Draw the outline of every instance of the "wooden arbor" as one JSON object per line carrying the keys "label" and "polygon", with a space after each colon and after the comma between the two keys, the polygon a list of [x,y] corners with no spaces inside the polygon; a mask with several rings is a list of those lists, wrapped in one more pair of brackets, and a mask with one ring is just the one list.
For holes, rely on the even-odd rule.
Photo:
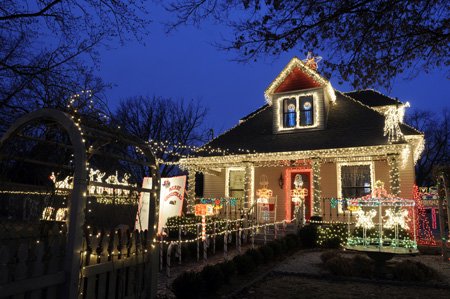
{"label": "wooden arbor", "polygon": [[[117,130],[112,130],[95,122],[86,120],[52,109],[43,109],[25,115],[16,121],[0,140],[0,222],[0,227],[17,228],[24,227],[27,232],[39,231],[16,239],[9,237],[8,242],[0,242],[0,252],[11,252],[0,263],[13,264],[13,256],[18,256],[20,265],[8,266],[9,271],[0,278],[0,293],[6,296],[32,293],[36,297],[85,298],[117,298],[136,295],[153,298],[156,293],[156,272],[158,260],[152,242],[154,238],[157,213],[157,189],[159,185],[158,165],[155,158],[146,144]],[[62,268],[57,267],[49,274],[51,257],[38,252],[46,252],[54,244],[49,227],[56,229],[65,241],[59,259]],[[148,230],[141,234],[123,228],[134,227],[134,219],[145,213],[137,213],[139,200],[143,196],[149,196],[149,209],[143,222],[148,223]],[[103,213],[105,206],[123,208],[120,204],[125,202],[133,215],[122,221],[114,214]],[[141,188],[143,176],[152,177],[152,188]],[[101,227],[95,227],[95,219],[101,216],[111,221]],[[102,240],[93,245],[92,238],[93,234]],[[123,246],[121,239],[127,239],[127,246]],[[118,276],[126,278],[126,282],[118,280]],[[66,210],[68,217],[61,217]],[[15,253],[22,248],[23,254]],[[93,211],[92,201],[97,210]],[[108,213],[116,210],[108,208]],[[121,253],[121,246],[126,248]],[[119,276],[115,271],[122,271]]]}

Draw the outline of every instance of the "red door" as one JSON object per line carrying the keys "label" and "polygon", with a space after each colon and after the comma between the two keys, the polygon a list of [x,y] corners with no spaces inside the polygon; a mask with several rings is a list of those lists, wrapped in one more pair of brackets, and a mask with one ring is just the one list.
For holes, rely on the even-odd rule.
{"label": "red door", "polygon": [[312,184],[312,170],[305,168],[289,168],[285,170],[285,180],[284,187],[286,203],[286,219],[292,219],[293,215],[294,215],[295,203],[292,202],[292,190],[293,190],[301,184],[301,188],[306,189],[305,196],[305,216],[306,220],[309,220],[312,214],[312,191],[313,193]]}

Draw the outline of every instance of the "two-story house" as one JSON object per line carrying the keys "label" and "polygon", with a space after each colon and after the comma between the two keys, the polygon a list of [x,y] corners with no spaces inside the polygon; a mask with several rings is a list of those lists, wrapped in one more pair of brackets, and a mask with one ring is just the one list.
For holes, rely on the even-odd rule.
{"label": "two-story house", "polygon": [[353,198],[372,194],[376,180],[383,181],[388,192],[406,198],[412,198],[413,185],[415,180],[414,165],[421,153],[424,141],[423,134],[402,122],[405,107],[403,103],[372,90],[366,90],[343,93],[338,91],[312,67],[294,57],[268,87],[265,92],[266,103],[260,108],[241,119],[238,125],[212,140],[204,147],[227,149],[227,153],[209,151],[180,161],[181,165],[189,171],[188,204],[194,204],[195,173],[203,173],[202,190],[196,195],[208,198],[235,197],[244,202],[245,206],[250,207],[259,200],[264,203],[261,197],[261,188],[269,190],[270,197],[276,198],[275,212],[277,220],[292,219],[297,202],[295,189],[302,190],[300,198],[304,203],[306,218],[316,215],[326,217],[330,208],[343,209],[339,206],[326,206],[325,198]]}

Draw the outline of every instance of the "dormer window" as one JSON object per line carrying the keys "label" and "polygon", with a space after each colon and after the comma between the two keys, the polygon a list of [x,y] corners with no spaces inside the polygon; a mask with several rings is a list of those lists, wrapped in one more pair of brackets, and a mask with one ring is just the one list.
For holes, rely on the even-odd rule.
{"label": "dormer window", "polygon": [[303,126],[309,126],[313,125],[313,96],[303,96],[299,98],[300,104],[300,125]]}
{"label": "dormer window", "polygon": [[283,113],[284,127],[287,128],[292,128],[296,127],[297,123],[297,103],[296,98],[289,98],[283,100]]}
{"label": "dormer window", "polygon": [[313,126],[315,121],[314,116],[314,99],[313,95],[307,95],[305,96],[292,96],[281,99],[280,106],[282,114],[281,117],[281,124],[283,129],[290,129],[308,127]]}

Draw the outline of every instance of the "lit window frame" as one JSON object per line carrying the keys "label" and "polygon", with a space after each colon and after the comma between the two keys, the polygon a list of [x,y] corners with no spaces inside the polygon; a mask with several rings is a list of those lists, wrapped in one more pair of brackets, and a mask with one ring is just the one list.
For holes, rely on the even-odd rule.
{"label": "lit window frame", "polygon": [[[337,197],[342,200],[342,167],[345,166],[369,166],[370,168],[370,173],[371,179],[370,177],[371,185],[371,193],[373,193],[373,189],[375,185],[375,166],[374,161],[361,161],[357,162],[340,162],[336,163],[337,183]],[[338,207],[338,211],[339,213],[343,213],[342,205],[340,201],[339,200]]]}
{"label": "lit window frame", "polygon": [[[276,132],[288,132],[298,130],[304,130],[313,129],[319,127],[321,121],[319,111],[321,110],[319,106],[321,95],[323,95],[323,88],[316,88],[312,89],[304,90],[300,91],[280,93],[276,95],[275,104],[275,113],[277,118],[276,123]],[[311,95],[313,98],[313,125],[301,125],[300,116],[301,111],[300,108],[300,97],[306,97]],[[293,127],[284,127],[284,99],[296,98],[296,125]]]}

